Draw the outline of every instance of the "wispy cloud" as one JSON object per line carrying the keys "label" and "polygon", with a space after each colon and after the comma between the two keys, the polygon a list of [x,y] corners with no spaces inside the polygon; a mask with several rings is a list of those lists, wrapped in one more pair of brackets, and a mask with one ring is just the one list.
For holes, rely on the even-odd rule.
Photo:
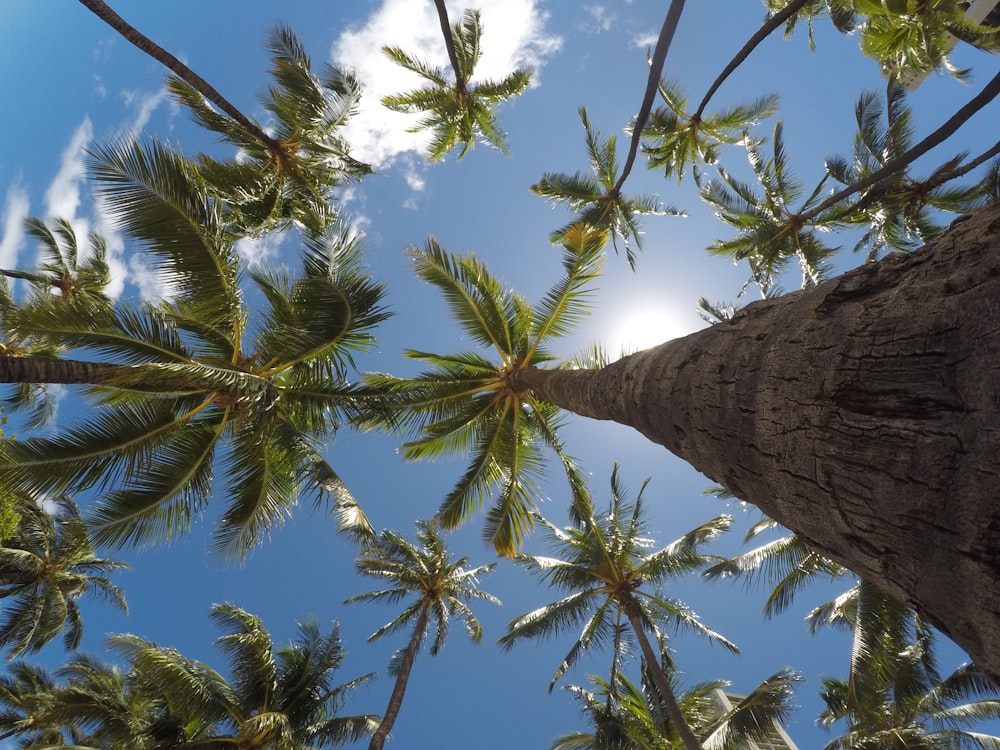
{"label": "wispy cloud", "polygon": [[600,5],[591,5],[586,8],[591,22],[586,27],[588,31],[600,33],[608,31],[613,27],[616,16],[605,7]]}
{"label": "wispy cloud", "polygon": [[[361,27],[347,30],[334,42],[332,53],[333,64],[355,71],[365,86],[360,113],[349,122],[346,134],[353,147],[354,155],[378,168],[385,168],[401,154],[414,152],[422,154],[428,141],[428,134],[406,132],[417,124],[419,117],[392,112],[381,106],[381,97],[418,87],[421,79],[390,61],[381,51],[382,46],[398,46],[433,65],[446,69],[448,61],[436,13],[432,3],[415,3],[411,0],[381,0],[380,5]],[[486,42],[476,77],[482,79],[501,78],[520,66],[539,70],[546,58],[559,49],[562,40],[545,30],[547,15],[539,9],[540,0],[482,0],[478,5],[481,12]],[[461,19],[463,5],[448,3],[452,23]]]}
{"label": "wispy cloud", "polygon": [[72,221],[77,215],[81,200],[81,183],[85,175],[84,157],[85,151],[93,136],[93,129],[90,119],[85,117],[73,134],[61,157],[59,170],[46,191],[44,200],[46,208],[46,215],[50,217],[62,217]]}
{"label": "wispy cloud", "polygon": [[639,34],[632,39],[632,46],[641,49],[650,48],[654,48],[658,40],[658,34],[650,32],[651,33]]}
{"label": "wispy cloud", "polygon": [[162,87],[153,92],[147,92],[132,90],[121,91],[121,96],[127,107],[135,113],[132,120],[125,125],[125,131],[132,135],[138,136],[145,128],[154,112],[167,98],[167,90]]}
{"label": "wispy cloud", "polygon": [[3,226],[0,241],[0,268],[10,269],[16,267],[19,254],[25,243],[24,220],[28,216],[30,205],[29,195],[18,177],[9,186],[6,195],[2,220]]}
{"label": "wispy cloud", "polygon": [[266,264],[280,257],[280,249],[285,239],[285,234],[275,232],[259,238],[244,237],[236,242],[236,250],[241,259],[251,267],[258,267]]}

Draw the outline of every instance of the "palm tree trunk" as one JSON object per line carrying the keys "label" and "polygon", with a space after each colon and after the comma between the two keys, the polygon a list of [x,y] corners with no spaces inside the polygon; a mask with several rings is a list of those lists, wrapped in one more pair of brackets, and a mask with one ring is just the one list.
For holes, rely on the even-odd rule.
{"label": "palm tree trunk", "polygon": [[174,56],[133,27],[102,0],[78,0],[86,7],[120,34],[124,39],[162,64],[199,92],[237,122],[263,144],[273,151],[279,149],[280,145],[247,117],[211,85]]}
{"label": "palm tree trunk", "polygon": [[115,371],[121,370],[119,366],[106,363],[100,363],[31,356],[24,357],[8,356],[0,356],[0,383],[46,383],[100,385],[107,382]]}
{"label": "palm tree trunk", "polygon": [[993,677],[1000,676],[1000,504],[995,500],[1000,471],[1000,206],[991,206],[956,222],[939,240],[911,255],[895,254],[807,290],[748,305],[734,319],[620,360],[601,370],[523,370],[512,375],[511,383],[576,414],[631,425],[746,501],[751,502],[823,553],[917,610],[954,639]]}
{"label": "palm tree trunk", "polygon": [[646,635],[637,611],[637,604],[633,601],[623,603],[626,615],[639,643],[645,662],[657,689],[665,703],[668,715],[681,738],[687,750],[702,750],[702,746],[688,724],[681,710],[671,686],[661,667],[660,657],[652,648]]}
{"label": "palm tree trunk", "polygon": [[434,0],[447,52],[456,80],[456,89],[463,92],[467,83],[464,79],[459,63],[453,37],[453,32],[446,7],[445,0]]}
{"label": "palm tree trunk", "polygon": [[425,604],[419,615],[409,642],[401,660],[392,692],[384,715],[378,727],[372,736],[369,745],[369,750],[382,750],[389,733],[397,718],[403,701],[408,680],[418,649],[425,635],[429,618],[429,605]]}

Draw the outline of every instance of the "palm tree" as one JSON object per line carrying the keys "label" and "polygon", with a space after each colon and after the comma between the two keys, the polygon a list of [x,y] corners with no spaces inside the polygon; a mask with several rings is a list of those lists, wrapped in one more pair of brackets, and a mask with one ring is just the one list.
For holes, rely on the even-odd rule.
{"label": "palm tree", "polygon": [[36,652],[62,632],[64,645],[69,650],[77,649],[82,637],[83,623],[77,600],[87,594],[96,595],[127,611],[124,593],[103,574],[128,567],[125,563],[97,558],[87,528],[74,502],[63,496],[51,512],[32,500],[24,499],[15,506],[20,518],[16,533],[0,547],[0,598],[7,599],[0,622],[0,648],[9,649],[8,658]]}
{"label": "palm tree", "polygon": [[[551,750],[681,750],[684,746],[666,711],[663,699],[647,678],[637,687],[622,674],[617,674],[615,684],[601,678],[590,677],[597,689],[590,691],[578,686],[567,686],[581,704],[581,710],[594,727],[593,732],[577,732],[561,736],[552,743]],[[801,678],[789,669],[781,670],[765,680],[728,711],[722,708],[715,695],[731,686],[722,680],[703,682],[687,687],[680,685],[672,666],[667,664],[668,677],[685,718],[706,750],[740,750],[765,739],[774,722],[784,722],[792,710],[793,684]]]}
{"label": "palm tree", "polygon": [[465,520],[497,489],[498,497],[487,518],[483,536],[501,554],[512,555],[533,523],[531,512],[540,493],[537,483],[544,467],[543,447],[557,454],[568,479],[576,505],[586,505],[586,482],[573,460],[565,454],[557,434],[560,425],[555,408],[510,384],[513,374],[522,368],[554,360],[550,344],[567,333],[587,311],[588,286],[598,275],[605,234],[579,224],[566,233],[563,244],[564,275],[535,306],[500,283],[477,257],[452,255],[432,239],[411,254],[417,276],[439,288],[463,332],[479,346],[491,349],[498,362],[477,351],[443,355],[411,350],[405,356],[428,363],[432,368],[412,379],[370,374],[365,381],[375,390],[389,393],[384,409],[364,417],[365,425],[406,429],[416,436],[404,445],[403,458],[413,460],[472,452],[467,470],[441,504],[437,517],[444,528],[453,528]]}
{"label": "palm tree", "polygon": [[761,193],[720,167],[719,178],[708,181],[701,189],[701,197],[716,209],[717,217],[738,230],[738,236],[730,240],[716,242],[708,248],[711,253],[730,256],[737,260],[747,260],[751,267],[752,279],[760,288],[763,295],[768,296],[776,276],[791,259],[797,261],[802,274],[802,287],[814,287],[821,279],[825,271],[824,261],[837,250],[826,245],[818,237],[817,230],[830,221],[828,216],[806,220],[801,216],[816,203],[823,189],[825,178],[820,181],[798,209],[791,207],[801,198],[802,186],[790,172],[784,148],[783,129],[780,120],[775,127],[773,137],[773,158],[765,159],[759,148],[761,141],[747,137],[744,143],[750,165],[762,189]]}
{"label": "palm tree", "polygon": [[1000,686],[974,665],[966,664],[942,679],[937,670],[934,655],[934,631],[910,610],[872,585],[862,582],[848,592],[811,612],[809,620],[815,629],[828,624],[853,631],[849,680],[824,678],[821,695],[826,705],[817,722],[825,728],[845,719],[847,732],[828,743],[825,750],[920,748],[1000,748],[1000,738],[974,731],[978,722],[1000,719]]}
{"label": "palm tree", "polygon": [[616,153],[616,139],[614,135],[602,138],[599,131],[591,125],[585,107],[579,111],[586,135],[586,147],[593,175],[546,173],[531,189],[534,193],[555,203],[565,203],[578,214],[571,222],[551,235],[551,242],[560,243],[575,226],[580,223],[610,235],[616,250],[618,237],[622,240],[629,264],[634,268],[636,251],[641,250],[641,233],[637,217],[642,215],[679,216],[684,214],[676,209],[662,206],[657,196],[648,194],[630,198],[621,193],[619,171]]}
{"label": "palm tree", "polygon": [[15,736],[20,737],[22,746],[32,747],[57,745],[62,743],[62,735],[58,727],[52,724],[49,715],[57,685],[55,678],[44,668],[18,660],[9,666],[6,674],[0,675],[0,742]]}
{"label": "palm tree", "polygon": [[162,703],[158,723],[150,727],[160,733],[171,726],[178,734],[170,748],[272,748],[276,750],[303,750],[351,743],[371,733],[379,723],[377,717],[366,715],[340,715],[348,696],[373,678],[371,673],[337,685],[333,680],[345,657],[336,622],[328,633],[322,633],[315,623],[300,623],[297,641],[277,647],[260,619],[231,604],[214,605],[211,617],[224,632],[216,644],[229,660],[229,679],[205,664],[132,635],[112,636],[109,647],[126,658],[130,668],[130,679],[140,693],[157,696]]}
{"label": "palm tree", "polygon": [[[219,554],[237,557],[259,542],[297,502],[300,487],[312,487],[332,497],[344,529],[363,535],[371,530],[353,497],[316,448],[339,418],[357,408],[357,394],[347,382],[353,353],[371,346],[373,328],[388,315],[380,304],[384,289],[361,271],[358,237],[340,225],[304,239],[299,272],[259,269],[246,274],[265,300],[252,320],[240,283],[244,274],[219,202],[207,195],[197,169],[163,144],[124,141],[93,150],[93,167],[103,193],[122,228],[155,259],[169,299],[144,303],[119,300],[102,308],[56,297],[7,310],[6,327],[22,340],[36,338],[72,354],[97,356],[97,361],[8,356],[0,358],[0,382],[83,384],[87,400],[100,407],[88,421],[52,436],[6,441],[0,447],[0,474],[9,490],[31,494],[60,494],[100,484],[111,489],[94,504],[91,517],[97,543],[149,544],[185,530],[209,500],[215,476],[223,476],[230,503],[220,520],[213,547]],[[214,458],[221,453],[221,470],[213,475]]]}
{"label": "palm tree", "polygon": [[[871,261],[890,250],[911,251],[942,234],[945,227],[933,220],[937,212],[966,213],[983,203],[979,185],[945,188],[941,177],[954,170],[963,157],[956,157],[940,167],[925,180],[913,179],[905,168],[873,186],[841,218],[867,228],[853,250],[867,250],[867,260]],[[860,96],[855,111],[858,128],[851,162],[839,156],[827,159],[827,171],[837,181],[846,186],[860,182],[912,147],[913,126],[904,88],[890,83],[887,93],[886,121],[882,123],[882,110],[879,98],[873,91]]]}
{"label": "palm tree", "polygon": [[197,122],[218,133],[246,156],[240,161],[220,162],[204,156],[202,162],[207,180],[233,211],[233,222],[243,227],[253,226],[261,230],[295,220],[317,233],[333,218],[330,206],[331,189],[345,180],[355,179],[369,173],[371,168],[349,157],[345,142],[335,133],[355,109],[361,89],[351,75],[327,66],[322,80],[311,74],[309,58],[298,40],[288,27],[278,26],[269,34],[267,46],[272,55],[272,74],[275,83],[266,92],[262,106],[278,120],[273,135],[243,113],[198,74],[135,28],[101,0],[79,1],[131,43],[175,73],[166,85],[191,112]]}
{"label": "palm tree", "polygon": [[181,77],[171,77],[166,84],[177,100],[187,107],[196,122],[238,149],[241,158],[221,161],[202,154],[198,159],[199,171],[212,192],[225,202],[227,224],[255,234],[292,223],[321,234],[336,216],[333,206],[334,188],[346,182],[355,181],[372,172],[369,166],[350,157],[349,146],[339,132],[357,109],[362,87],[352,74],[325,64],[321,78],[312,73],[310,59],[303,45],[289,27],[278,26],[270,31],[265,45],[271,56],[271,84],[262,98],[262,105],[272,120],[271,134],[262,139],[260,130],[226,112],[218,112],[200,90]]}
{"label": "palm tree", "polygon": [[434,521],[417,521],[417,544],[412,543],[396,532],[385,530],[363,549],[355,564],[360,574],[380,579],[388,587],[351,597],[346,603],[361,601],[395,603],[409,600],[404,610],[370,636],[369,643],[406,628],[412,628],[407,646],[396,653],[390,665],[390,673],[396,677],[384,717],[370,739],[369,750],[381,750],[398,716],[416,655],[426,640],[432,627],[435,633],[428,652],[434,657],[443,646],[448,632],[449,620],[459,618],[471,640],[476,644],[482,641],[482,626],[465,602],[475,599],[501,604],[497,598],[478,588],[478,577],[493,570],[496,563],[467,568],[467,557],[455,559],[449,554],[442,536]]}
{"label": "palm tree", "polygon": [[879,62],[883,75],[893,81],[910,76],[923,77],[942,68],[959,80],[966,79],[970,70],[957,68],[948,56],[957,38],[982,48],[995,50],[1000,42],[1000,31],[979,25],[965,16],[968,3],[957,0],[903,0],[903,2],[857,2],[862,19],[859,25],[861,51]]}
{"label": "palm tree", "polygon": [[658,91],[666,106],[654,109],[642,134],[644,142],[642,148],[647,157],[649,168],[663,168],[665,176],[676,176],[679,182],[689,164],[696,182],[700,182],[699,164],[712,165],[717,164],[720,145],[742,143],[747,136],[747,131],[760,120],[774,115],[777,110],[777,95],[762,96],[750,103],[734,105],[718,113],[707,115],[700,111],[688,114],[686,97],[677,82],[665,80],[658,85]]}
{"label": "palm tree", "polygon": [[570,592],[566,597],[512,620],[499,643],[507,650],[520,640],[549,636],[582,623],[580,634],[552,677],[550,690],[586,649],[618,636],[625,622],[631,628],[656,687],[665,701],[669,715],[689,750],[700,748],[698,740],[686,722],[648,636],[660,642],[663,626],[687,629],[703,635],[736,652],[734,644],[704,625],[684,603],[660,593],[659,587],[668,580],[701,569],[713,559],[700,551],[700,547],[715,539],[732,524],[730,516],[719,516],[697,527],[670,544],[651,552],[653,541],[645,537],[642,496],[649,479],[643,485],[634,502],[629,501],[625,487],[619,481],[617,464],[611,476],[611,497],[607,514],[598,516],[591,512],[580,526],[563,530],[547,523],[558,557],[519,554],[514,561],[535,572],[554,587]]}
{"label": "palm tree", "polygon": [[522,69],[515,70],[500,81],[487,80],[471,85],[473,76],[480,59],[482,28],[479,11],[467,10],[462,21],[453,27],[449,24],[444,0],[435,0],[452,69],[453,81],[442,71],[396,47],[387,46],[382,49],[393,61],[427,81],[424,87],[382,98],[383,105],[394,111],[411,114],[424,112],[429,113],[410,132],[432,130],[432,138],[427,150],[431,160],[439,160],[456,147],[461,146],[460,159],[474,146],[477,134],[488,144],[507,154],[506,137],[497,122],[495,108],[499,103],[522,93],[530,83],[530,72]]}

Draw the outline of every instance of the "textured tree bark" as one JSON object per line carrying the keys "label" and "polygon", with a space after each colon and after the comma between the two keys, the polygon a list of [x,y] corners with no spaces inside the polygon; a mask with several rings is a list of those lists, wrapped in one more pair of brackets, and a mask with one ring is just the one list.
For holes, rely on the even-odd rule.
{"label": "textured tree bark", "polygon": [[110,364],[32,356],[23,357],[11,356],[0,356],[0,383],[50,383],[99,385],[105,382],[117,371],[121,370],[120,366]]}
{"label": "textured tree bark", "polygon": [[1000,317],[1000,206],[992,206],[954,223],[942,238],[912,255],[895,254],[805,291],[747,306],[735,319],[634,355],[596,371],[521,371],[511,382],[579,415],[629,424],[795,532],[819,550],[912,606],[954,639],[986,671],[1000,678]]}

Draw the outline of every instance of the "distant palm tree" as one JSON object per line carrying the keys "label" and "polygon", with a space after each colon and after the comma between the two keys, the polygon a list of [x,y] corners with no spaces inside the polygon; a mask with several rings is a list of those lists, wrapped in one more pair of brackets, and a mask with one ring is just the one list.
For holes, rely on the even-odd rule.
{"label": "distant palm tree", "polygon": [[[844,213],[842,220],[866,228],[854,249],[867,251],[867,260],[872,261],[887,251],[912,251],[940,235],[946,227],[933,219],[940,212],[965,213],[981,205],[983,198],[980,186],[947,187],[939,178],[954,170],[962,160],[961,155],[945,163],[924,180],[914,179],[906,167],[864,192],[861,198]],[[837,181],[847,186],[866,178],[912,148],[913,126],[904,88],[890,83],[887,92],[887,104],[884,123],[880,98],[871,91],[859,97],[855,110],[858,127],[852,160],[837,156],[826,159],[827,172]]]}
{"label": "distant palm tree", "polygon": [[629,264],[634,268],[637,252],[642,249],[638,217],[643,215],[680,216],[684,213],[674,208],[662,206],[657,196],[648,194],[630,198],[621,193],[619,169],[616,153],[616,139],[614,135],[602,138],[600,132],[592,126],[584,107],[579,112],[586,134],[586,147],[593,175],[545,173],[539,182],[530,187],[534,193],[555,203],[566,203],[577,215],[568,224],[551,235],[551,242],[560,243],[578,223],[610,235],[617,251],[617,239],[621,239]]}
{"label": "distant palm tree", "polygon": [[359,179],[372,172],[369,166],[351,157],[349,146],[339,131],[358,108],[362,87],[352,74],[325,64],[321,78],[311,72],[311,61],[302,43],[290,28],[279,25],[270,31],[265,45],[270,53],[272,83],[263,95],[262,106],[274,120],[269,127],[273,134],[261,140],[259,128],[249,128],[245,122],[216,111],[200,91],[181,77],[171,77],[166,84],[177,99],[188,108],[197,123],[219,135],[239,150],[239,157],[224,162],[201,154],[198,169],[213,193],[224,200],[226,223],[253,235],[294,222],[315,234],[322,233],[335,218],[334,187]]}
{"label": "distant palm tree", "polygon": [[124,563],[99,558],[94,553],[87,527],[72,500],[62,497],[51,511],[26,498],[15,506],[20,518],[17,530],[0,548],[0,598],[5,599],[0,622],[0,648],[8,649],[8,659],[37,651],[62,632],[65,647],[69,650],[77,649],[82,637],[83,622],[77,600],[87,594],[100,596],[123,610],[127,610],[124,593],[103,574],[129,567]]}
{"label": "distant palm tree", "polygon": [[272,85],[265,94],[263,105],[278,121],[272,136],[185,64],[128,23],[102,0],[79,1],[131,43],[175,73],[167,85],[181,103],[188,107],[198,123],[222,136],[244,154],[240,161],[222,162],[206,157],[202,160],[206,179],[234,212],[230,220],[244,229],[252,226],[262,231],[294,220],[315,232],[321,232],[332,218],[331,189],[345,180],[355,179],[369,173],[371,168],[349,157],[346,144],[335,132],[355,110],[361,88],[351,75],[327,66],[322,81],[311,73],[309,59],[293,31],[280,25],[271,32],[266,45],[272,54]]}
{"label": "distant palm tree", "polygon": [[[822,555],[810,547],[797,535],[789,533],[706,568],[703,574],[706,578],[717,579],[742,576],[748,585],[760,584],[771,589],[763,606],[764,617],[769,618],[786,610],[798,592],[818,579],[830,581],[849,574],[847,569]],[[781,528],[773,519],[763,517],[750,526],[743,540],[747,543],[766,533]]]}
{"label": "distant palm tree", "polygon": [[381,103],[391,110],[404,113],[429,113],[410,133],[430,129],[433,134],[428,153],[432,160],[439,160],[456,147],[461,146],[460,159],[474,146],[477,135],[503,153],[507,153],[506,137],[497,122],[495,108],[499,103],[522,93],[530,83],[530,73],[522,69],[515,70],[500,81],[487,80],[471,85],[481,54],[481,39],[483,31],[479,11],[467,10],[462,21],[451,28],[443,0],[435,0],[452,69],[452,80],[440,69],[436,68],[396,47],[387,46],[382,49],[393,61],[427,81],[423,87],[406,92],[384,97]]}
{"label": "distant palm tree", "polygon": [[[593,692],[577,686],[568,686],[581,705],[581,710],[593,726],[593,731],[571,733],[560,737],[550,746],[551,750],[681,750],[685,746],[667,714],[663,700],[650,680],[644,679],[641,687],[632,683],[623,674],[618,674],[616,684],[596,677],[590,678],[598,689]],[[764,741],[776,721],[784,722],[793,708],[793,685],[800,678],[788,669],[779,671],[757,686],[731,710],[723,710],[714,694],[730,687],[726,681],[703,682],[687,687],[681,686],[672,670],[667,674],[683,714],[705,750],[742,750]]]}
{"label": "distant palm tree", "polygon": [[51,723],[49,715],[57,686],[56,679],[44,668],[21,661],[10,664],[5,674],[0,674],[0,742],[15,736],[20,738],[22,747],[41,747],[61,744],[63,740],[60,730]]}
{"label": "distant palm tree", "polygon": [[668,545],[652,551],[653,541],[645,536],[642,498],[648,479],[632,503],[619,480],[617,465],[611,476],[611,498],[607,513],[598,516],[592,512],[578,528],[561,529],[547,525],[558,557],[517,554],[514,561],[539,574],[554,587],[569,592],[566,597],[525,614],[508,623],[507,633],[498,640],[506,650],[522,639],[548,637],[569,628],[583,624],[578,637],[553,676],[550,690],[586,649],[616,636],[627,622],[639,644],[647,668],[686,747],[697,750],[700,744],[685,720],[649,636],[659,644],[664,627],[689,629],[736,651],[734,644],[701,623],[697,616],[682,602],[662,594],[659,587],[666,581],[703,568],[714,559],[702,553],[699,547],[714,540],[731,525],[731,518],[723,515],[704,523]]}
{"label": "distant palm tree", "polygon": [[482,639],[482,626],[465,602],[475,599],[501,604],[497,598],[478,588],[478,577],[494,570],[496,562],[468,569],[466,556],[455,560],[448,553],[443,537],[434,522],[418,521],[417,526],[417,544],[412,543],[394,531],[382,531],[370,544],[363,548],[356,562],[357,571],[363,575],[381,579],[388,587],[349,598],[346,603],[364,601],[394,603],[410,600],[403,611],[368,638],[373,641],[406,628],[412,628],[407,646],[396,653],[390,665],[390,673],[395,675],[395,682],[384,717],[370,739],[369,750],[381,750],[398,716],[416,655],[433,627],[434,635],[429,651],[433,657],[444,645],[450,620],[455,617],[462,621],[471,640],[478,644]]}
{"label": "distant palm tree", "polygon": [[225,632],[216,643],[229,661],[228,679],[205,664],[131,635],[112,636],[109,646],[128,660],[131,679],[142,693],[158,696],[166,710],[156,728],[160,733],[171,724],[162,720],[172,716],[174,729],[179,732],[170,748],[272,748],[276,750],[301,750],[342,745],[369,735],[378,724],[378,718],[370,715],[341,716],[345,700],[358,688],[370,682],[371,673],[338,685],[333,680],[345,657],[336,622],[329,633],[323,634],[314,623],[300,623],[297,641],[277,647],[260,619],[231,604],[214,605],[211,617]]}
{"label": "distant palm tree", "polygon": [[[299,272],[261,269],[246,273],[235,250],[235,238],[224,226],[222,206],[206,194],[199,172],[188,161],[159,142],[122,141],[93,150],[93,169],[115,219],[155,262],[169,300],[142,303],[121,300],[100,308],[51,296],[47,304],[35,303],[6,309],[5,327],[20,341],[38,340],[77,356],[96,356],[94,362],[27,355],[0,357],[0,382],[77,384],[89,386],[85,400],[99,407],[87,421],[51,436],[5,441],[0,446],[0,476],[9,490],[31,494],[59,494],[101,484],[110,488],[93,506],[91,518],[97,543],[148,544],[184,531],[208,502],[215,479],[225,480],[229,505],[220,520],[214,546],[219,555],[240,556],[264,538],[297,502],[300,488],[314,488],[332,498],[343,529],[363,536],[371,531],[355,500],[315,446],[327,440],[329,427],[358,408],[357,393],[348,382],[353,353],[371,346],[373,328],[388,315],[381,305],[383,289],[361,270],[359,239],[344,227],[333,225],[323,235],[304,238]],[[264,299],[250,314],[240,283],[246,274]],[[224,470],[212,472],[218,453],[225,453]]]}
{"label": "distant palm tree", "polygon": [[712,165],[717,164],[720,144],[739,144],[747,137],[747,131],[760,120],[774,115],[777,110],[777,95],[763,96],[749,103],[734,105],[720,112],[708,115],[698,112],[688,113],[686,96],[675,81],[660,81],[658,91],[666,106],[654,109],[643,133],[643,151],[647,157],[649,168],[663,168],[665,176],[675,176],[680,181],[689,164],[697,183],[701,180],[699,165]]}
{"label": "distant palm tree", "polygon": [[802,287],[812,287],[820,281],[826,269],[824,261],[837,250],[822,243],[817,231],[831,221],[832,217],[825,215],[807,221],[802,215],[817,203],[822,193],[826,178],[820,181],[797,209],[803,188],[790,171],[784,146],[783,129],[780,120],[773,130],[773,157],[767,160],[760,150],[761,141],[748,138],[744,142],[749,162],[761,190],[740,180],[722,168],[718,169],[719,178],[710,180],[702,185],[701,194],[703,199],[715,208],[717,217],[737,229],[738,235],[734,239],[714,242],[708,249],[711,253],[730,256],[735,260],[747,260],[751,268],[752,279],[759,287],[763,296],[769,296],[775,283],[775,276],[791,261],[797,262],[802,275]]}
{"label": "distant palm tree", "polygon": [[967,747],[994,750],[1000,747],[1000,738],[977,731],[978,723],[1000,719],[1000,686],[973,665],[964,665],[943,679],[938,673],[934,653],[935,632],[908,608],[864,581],[846,593],[809,614],[814,629],[828,624],[853,631],[849,679],[824,678],[821,695],[826,705],[817,722],[825,728],[846,720],[846,732],[828,743],[824,750],[897,750],[901,748],[948,750]]}
{"label": "distant palm tree", "polygon": [[411,252],[417,276],[440,289],[458,325],[476,346],[489,349],[493,360],[479,350],[445,355],[409,350],[405,355],[431,365],[429,370],[411,379],[369,374],[365,382],[375,390],[388,393],[383,408],[362,420],[369,426],[404,429],[415,435],[402,452],[404,459],[417,460],[452,454],[471,455],[467,470],[441,504],[437,517],[444,528],[453,528],[469,518],[496,489],[498,496],[487,517],[483,536],[500,554],[513,554],[534,522],[531,514],[541,493],[538,486],[544,466],[544,447],[556,452],[569,482],[574,505],[587,506],[585,478],[571,457],[565,454],[558,436],[560,422],[555,408],[510,385],[511,375],[521,368],[554,360],[551,345],[587,312],[588,285],[598,276],[605,235],[579,224],[564,237],[563,276],[535,306],[505,286],[475,256],[454,256],[431,238],[424,249]]}

